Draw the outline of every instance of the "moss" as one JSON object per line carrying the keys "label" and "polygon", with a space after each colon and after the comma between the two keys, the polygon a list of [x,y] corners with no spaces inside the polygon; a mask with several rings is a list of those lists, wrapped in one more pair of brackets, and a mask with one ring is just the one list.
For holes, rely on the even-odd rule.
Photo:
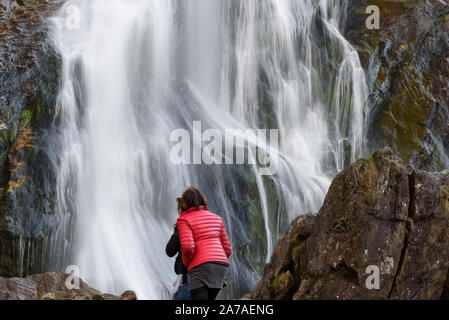
{"label": "moss", "polygon": [[0,270],[0,275],[7,274],[11,273],[10,272],[10,267],[11,267],[13,262],[11,257],[9,256],[5,256],[3,257],[2,258],[2,266],[3,264],[1,271]]}
{"label": "moss", "polygon": [[369,156],[357,163],[352,166],[353,170],[353,174],[356,185],[358,185],[358,181],[361,179],[368,182],[373,182],[374,184],[377,179],[378,173],[378,172],[375,161],[374,160],[374,154],[370,154]]}
{"label": "moss", "polygon": [[290,272],[291,271],[287,271],[282,273],[281,273],[275,277],[271,283],[271,288],[270,288],[272,292],[276,297],[277,299],[281,299],[288,298],[292,293],[292,289],[295,285],[293,277]]}
{"label": "moss", "polygon": [[400,93],[392,98],[390,103],[382,119],[382,126],[388,141],[389,145],[394,146],[403,160],[408,162],[416,151],[420,149],[422,139],[427,132],[426,125],[429,116],[432,110],[433,102],[424,94],[416,94],[418,83],[412,79],[401,82],[404,86],[400,89]]}
{"label": "moss", "polygon": [[416,63],[421,58],[413,53],[418,50],[417,45],[414,39],[405,39],[406,43],[398,43],[395,47],[391,49],[391,60],[383,64],[379,70],[376,82],[376,89],[380,89],[385,81],[390,82],[390,88],[388,94],[388,100],[381,121],[382,128],[387,139],[387,143],[397,149],[400,156],[404,161],[408,162],[413,155],[421,146],[421,141],[427,131],[426,124],[433,108],[434,100],[435,100],[429,90],[429,85],[432,75],[427,65],[423,71],[421,66]]}
{"label": "moss", "polygon": [[38,1],[36,0],[17,0],[17,3],[21,5],[21,6],[30,7],[35,7],[38,3]]}
{"label": "moss", "polygon": [[21,116],[21,120],[20,121],[21,127],[25,127],[29,125],[31,121],[32,117],[32,111],[28,109],[26,109],[22,112]]}
{"label": "moss", "polygon": [[40,103],[38,103],[36,107],[36,115],[38,119],[42,114],[42,108]]}
{"label": "moss", "polygon": [[[367,71],[371,94],[369,99],[373,106],[373,110],[383,110],[373,117],[375,122],[373,126],[376,137],[370,138],[374,148],[386,145],[392,147],[405,162],[409,162],[424,145],[423,140],[428,132],[429,119],[434,113],[435,102],[440,100],[442,96],[446,96],[443,89],[447,84],[437,79],[446,79],[443,56],[440,47],[434,44],[441,42],[440,30],[445,27],[438,23],[444,23],[444,16],[440,16],[432,10],[428,10],[426,2],[417,0],[392,1],[388,0],[367,0],[355,8],[349,13],[359,19],[353,23],[349,23],[348,38],[359,52],[363,66]],[[368,5],[376,5],[380,8],[381,24],[380,30],[372,30],[368,33],[364,25],[366,15],[365,10]],[[421,33],[415,25],[417,21],[425,21],[436,28],[430,28]]]}
{"label": "moss", "polygon": [[279,291],[286,281],[287,281],[289,277],[288,270],[287,272],[283,272],[279,274],[273,279],[272,283],[272,287],[275,291],[279,292]]}
{"label": "moss", "polygon": [[291,257],[292,255],[292,259],[295,260],[295,258],[299,256],[300,251],[305,245],[306,241],[307,240],[303,239],[297,245],[293,247]]}
{"label": "moss", "polygon": [[441,189],[446,195],[449,195],[449,188],[448,188],[444,186],[442,186]]}

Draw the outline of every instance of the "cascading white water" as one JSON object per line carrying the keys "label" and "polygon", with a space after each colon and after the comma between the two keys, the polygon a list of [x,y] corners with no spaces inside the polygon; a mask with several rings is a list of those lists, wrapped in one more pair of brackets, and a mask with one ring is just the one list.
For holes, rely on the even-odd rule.
{"label": "cascading white water", "polygon": [[[79,266],[82,278],[101,290],[117,294],[126,289],[134,289],[141,298],[168,298],[174,274],[171,260],[166,257],[164,250],[177,217],[174,199],[189,185],[194,185],[205,191],[213,210],[224,218],[234,248],[229,275],[231,284],[228,296],[237,296],[253,286],[258,276],[242,253],[249,245],[264,249],[262,262],[269,259],[280,231],[298,214],[317,211],[321,205],[333,175],[344,167],[347,153],[351,163],[365,152],[366,81],[356,52],[340,33],[346,11],[344,1],[330,0],[128,0],[67,0],[52,21],[54,28],[53,39],[62,56],[62,76],[59,98],[58,133],[62,151],[58,156],[57,204],[58,225],[53,234],[51,247],[52,267],[62,270],[68,263]],[[241,167],[194,165],[176,165],[170,162],[170,132],[177,128],[190,128],[196,119],[209,128],[278,128],[280,138],[279,172],[270,181],[261,177],[257,166]],[[251,238],[248,225],[236,218],[236,203],[247,203],[248,197],[257,203],[263,222],[264,244],[241,244]],[[80,28],[67,27],[68,7],[80,11]],[[253,193],[241,186],[242,176],[252,181],[259,198],[251,198]],[[236,202],[231,201],[229,186],[238,189]],[[273,196],[279,203],[277,212],[269,212]],[[238,212],[238,217],[246,217],[247,212]],[[320,48],[319,43],[326,43],[328,48]]]}

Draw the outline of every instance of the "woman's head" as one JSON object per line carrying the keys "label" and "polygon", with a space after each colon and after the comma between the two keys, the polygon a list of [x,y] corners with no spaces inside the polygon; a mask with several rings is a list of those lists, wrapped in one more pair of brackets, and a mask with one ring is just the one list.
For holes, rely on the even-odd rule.
{"label": "woman's head", "polygon": [[203,205],[207,207],[207,202],[206,198],[197,188],[191,187],[184,191],[184,192],[181,199],[181,207],[183,212],[188,210],[192,207],[199,209],[199,207]]}

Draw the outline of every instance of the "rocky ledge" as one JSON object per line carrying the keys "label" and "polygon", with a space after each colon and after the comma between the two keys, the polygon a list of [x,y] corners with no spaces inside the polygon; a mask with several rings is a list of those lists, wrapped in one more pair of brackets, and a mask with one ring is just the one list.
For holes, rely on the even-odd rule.
{"label": "rocky ledge", "polygon": [[70,283],[69,274],[57,272],[46,272],[48,273],[32,275],[25,278],[4,278],[0,277],[0,300],[34,300],[38,299],[45,300],[117,300],[120,298],[113,295],[101,293],[101,292],[88,286],[85,282],[79,279],[79,289],[68,289],[66,285],[66,281]]}
{"label": "rocky ledge", "polygon": [[335,177],[323,205],[318,214],[301,215],[294,220],[286,233],[280,240],[269,263],[265,267],[262,279],[248,298],[255,299],[446,299],[449,292],[449,172],[432,173],[414,170],[404,165],[391,149],[382,149],[350,166]]}

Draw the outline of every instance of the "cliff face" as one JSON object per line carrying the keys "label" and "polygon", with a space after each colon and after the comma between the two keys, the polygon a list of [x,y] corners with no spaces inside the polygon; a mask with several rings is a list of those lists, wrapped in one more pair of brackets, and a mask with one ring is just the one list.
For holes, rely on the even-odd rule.
{"label": "cliff face", "polygon": [[[269,264],[265,265],[264,276],[250,296],[254,299],[438,299],[446,297],[449,265],[449,172],[431,173],[409,169],[388,149],[382,149],[348,167],[334,179],[322,207],[316,216],[310,215],[300,216],[292,222],[289,230],[280,240]],[[372,288],[368,283],[372,282],[374,273],[370,268],[379,269],[379,288]]]}
{"label": "cliff face", "polygon": [[47,35],[48,25],[45,20],[56,10],[58,1],[32,0],[2,0],[0,4],[0,215],[0,276],[14,276],[41,271],[43,242],[47,232],[46,228],[51,217],[53,192],[52,187],[49,183],[52,179],[49,160],[45,149],[45,136],[54,116],[59,77],[59,58],[52,47]]}
{"label": "cliff face", "polygon": [[[345,30],[345,35],[358,51],[363,66],[367,74],[370,95],[369,99],[371,114],[369,137],[372,150],[387,146],[391,147],[402,159],[416,168],[431,171],[438,171],[448,167],[449,163],[448,153],[449,149],[449,40],[447,36],[449,29],[449,2],[436,0],[425,1],[419,0],[348,0],[348,20]],[[380,10],[380,30],[369,30],[364,26],[368,15],[365,11],[368,5],[377,5]]]}

